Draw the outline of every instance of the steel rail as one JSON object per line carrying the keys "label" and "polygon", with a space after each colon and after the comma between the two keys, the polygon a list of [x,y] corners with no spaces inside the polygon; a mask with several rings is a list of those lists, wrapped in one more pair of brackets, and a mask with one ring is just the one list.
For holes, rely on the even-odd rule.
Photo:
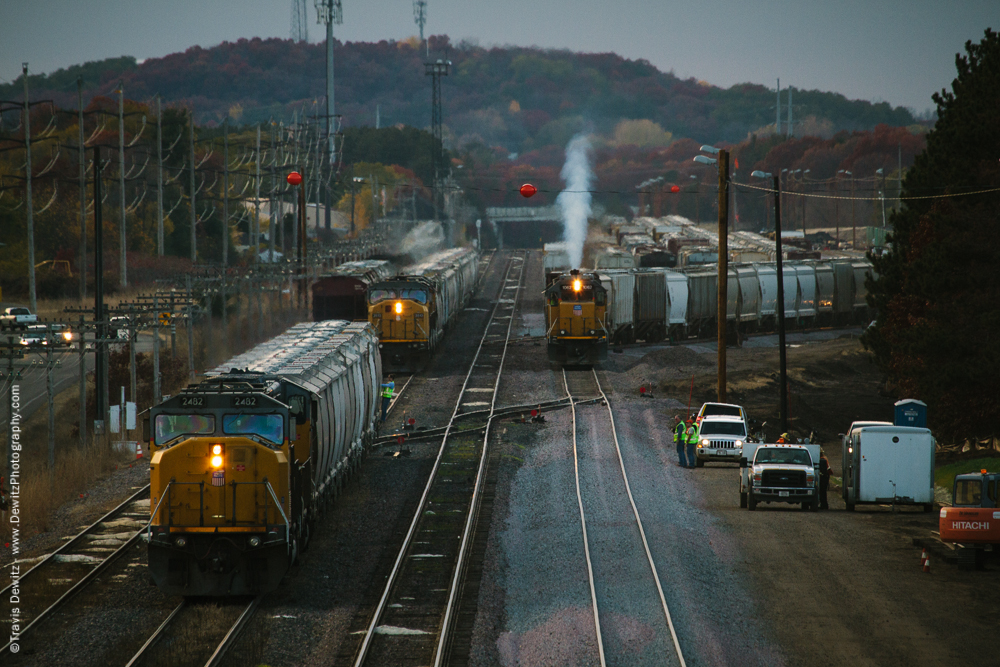
{"label": "steel rail", "polygon": [[136,667],[145,656],[145,652],[161,637],[165,630],[186,605],[186,600],[183,600],[168,616],[139,649],[126,665],[126,667]]}
{"label": "steel rail", "polygon": [[601,667],[606,667],[606,660],[604,650],[592,563],[590,553],[585,514],[580,486],[579,461],[577,446],[577,422],[575,402],[569,388],[565,369],[561,370],[572,413],[572,441],[574,460],[575,484],[581,523],[588,576],[588,582],[591,596],[600,663]]}
{"label": "steel rail", "polygon": [[[595,384],[606,406],[611,425],[614,444],[627,494],[642,541],[646,558],[655,582],[660,602],[671,636],[675,651],[681,667],[686,667],[686,664],[669,608],[666,602],[662,586],[648,542],[646,535],[631,489],[621,451],[613,411],[609,400],[600,384],[596,371],[591,368]],[[575,420],[574,422],[574,450],[575,448]]]}
{"label": "steel rail", "polygon": [[139,539],[146,529],[145,526],[136,532],[123,544],[99,563],[89,572],[85,575],[48,607],[34,617],[20,632],[17,636],[17,641],[12,639],[0,648],[0,654],[9,653],[12,644],[20,642],[30,631],[56,611],[95,579],[114,562],[127,552]]}
{"label": "steel rail", "polygon": [[[149,491],[149,484],[141,489],[89,526],[73,537],[64,544],[37,563],[20,577],[21,582],[39,568],[48,563],[56,556],[66,551],[71,547],[77,545],[82,539],[86,535],[118,512],[123,510],[130,504]],[[15,585],[11,584],[0,591],[0,598],[4,597],[7,592]]]}
{"label": "steel rail", "polygon": [[216,667],[221,664],[228,651],[234,646],[237,639],[244,629],[246,625],[253,616],[264,596],[257,596],[250,603],[237,619],[213,653],[205,664],[205,667]]}
{"label": "steel rail", "polygon": [[[442,628],[435,651],[434,667],[441,667],[444,651],[447,643],[453,609],[464,572],[464,566],[471,535],[474,530],[478,513],[485,470],[488,459],[488,443],[495,410],[498,391],[509,342],[514,316],[524,277],[525,258],[521,257],[518,281],[511,306],[511,315],[508,321],[503,350],[496,375],[490,407],[490,413],[486,424],[481,455],[474,485],[473,496],[471,500],[465,526],[463,530],[458,556],[449,590],[449,595],[442,623]],[[499,300],[494,311],[494,315],[499,307]],[[484,337],[479,349],[483,347]],[[507,275],[503,284],[507,284]],[[488,333],[489,323],[486,328]],[[506,289],[502,288],[501,293]]]}
{"label": "steel rail", "polygon": [[[441,444],[416,510],[396,559],[386,581],[385,587],[367,628],[354,663],[355,667],[361,667],[364,663],[378,624],[381,619],[403,563],[423,514],[426,502],[436,480],[451,431],[457,417],[470,380],[489,332],[490,326],[501,305],[498,299],[486,325],[478,347],[464,381],[450,419],[445,428]],[[502,285],[506,284],[507,277],[513,268],[513,256],[504,277]],[[521,265],[522,275],[524,262],[522,258]],[[440,653],[438,646],[434,653]],[[503,285],[499,292],[503,292]]]}

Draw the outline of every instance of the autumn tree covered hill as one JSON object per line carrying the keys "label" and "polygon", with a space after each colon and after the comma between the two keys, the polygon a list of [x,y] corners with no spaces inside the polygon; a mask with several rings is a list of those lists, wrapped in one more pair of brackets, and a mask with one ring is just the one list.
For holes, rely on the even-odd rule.
{"label": "autumn tree covered hill", "polygon": [[[727,89],[663,72],[644,60],[629,60],[612,53],[588,54],[528,47],[482,47],[464,42],[453,46],[446,36],[430,37],[431,58],[452,60],[451,74],[443,82],[444,113],[449,145],[453,148],[476,142],[518,153],[565,144],[571,135],[584,128],[614,137],[621,121],[647,120],[646,136],[655,143],[657,131],[676,138],[688,137],[700,142],[737,142],[759,129],[774,126],[774,91],[758,84],[739,84]],[[144,101],[159,93],[167,104],[193,107],[198,124],[216,124],[227,116],[239,124],[291,117],[293,110],[314,116],[324,95],[324,50],[323,45],[258,38],[204,48],[200,47],[139,63],[126,57],[72,67],[51,74],[28,77],[33,99],[49,98],[67,109],[76,106],[76,77],[83,77],[85,101],[98,94],[109,94],[123,78],[127,98]],[[430,83],[424,72],[425,55],[415,40],[338,43],[335,51],[337,112],[343,115],[345,126],[375,125],[376,107],[383,126],[401,124],[422,128],[430,124]],[[869,130],[881,123],[899,127],[915,123],[905,108],[849,100],[837,93],[795,90],[794,99],[803,132],[831,136],[839,130]],[[0,99],[19,99],[21,82],[0,86]]]}

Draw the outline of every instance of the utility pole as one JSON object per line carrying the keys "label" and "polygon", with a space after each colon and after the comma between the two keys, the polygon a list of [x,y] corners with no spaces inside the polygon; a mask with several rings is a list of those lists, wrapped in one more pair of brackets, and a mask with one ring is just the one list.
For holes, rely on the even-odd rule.
{"label": "utility pole", "polygon": [[97,324],[95,336],[95,376],[96,414],[101,429],[94,429],[102,431],[106,422],[107,406],[107,368],[106,364],[107,352],[107,327],[104,320],[103,254],[103,226],[101,164],[99,146],[95,146],[93,166],[94,178],[95,264],[95,297],[94,318]]}
{"label": "utility pole", "polygon": [[260,196],[261,174],[261,135],[260,124],[258,123],[256,130],[255,188],[254,207],[254,222],[251,233],[253,250],[253,263],[257,264],[259,260],[260,230]]}
{"label": "utility pole", "polygon": [[728,243],[729,189],[729,151],[720,149],[717,157],[718,161],[719,185],[718,205],[719,213],[718,242],[717,317],[718,379],[717,394],[719,403],[725,403],[727,386],[726,369],[727,364],[726,345],[728,301],[727,281],[728,277]]}
{"label": "utility pole", "polygon": [[773,175],[775,194],[775,230],[776,252],[777,294],[777,323],[779,342],[779,413],[780,433],[785,433],[787,429],[788,409],[787,386],[787,375],[785,333],[785,320],[782,251],[780,198],[780,181],[779,174]]}
{"label": "utility pole", "polygon": [[[87,236],[86,231],[86,171],[83,104],[82,85],[82,78],[78,77],[77,81],[78,95],[78,119],[79,175],[80,223],[79,259],[78,263],[79,281],[79,296],[81,303],[86,299]],[[85,419],[81,418],[81,433],[85,432]]]}
{"label": "utility pole", "polygon": [[793,121],[792,92],[792,88],[790,87],[787,89],[788,93],[788,108],[787,131],[787,137],[793,137]]}
{"label": "utility pole", "polygon": [[224,160],[223,169],[224,173],[223,196],[222,257],[223,274],[228,264],[229,226],[229,167],[228,116],[224,121],[223,125],[224,145]]}
{"label": "utility pole", "polygon": [[51,324],[46,324],[46,379],[48,430],[48,468],[50,489],[54,488],[55,478],[55,411],[54,402],[55,396],[53,371],[55,363],[52,357],[52,349],[54,345],[53,333]]}
{"label": "utility pole", "polygon": [[851,207],[852,229],[852,250],[856,248],[856,229],[855,206],[855,178],[852,172],[851,179]]}
{"label": "utility pole", "polygon": [[158,167],[157,182],[157,250],[160,257],[164,256],[164,232],[163,209],[163,169],[162,146],[162,120],[161,99],[158,93],[156,99],[157,127],[157,163]]}
{"label": "utility pole", "polygon": [[275,168],[277,157],[277,151],[275,141],[275,125],[272,119],[271,124],[270,147],[271,145],[270,180],[271,186],[269,202],[269,242],[270,250],[269,263],[275,263],[277,258],[275,256],[276,248],[277,217],[275,209],[276,200],[275,196],[276,182]]}
{"label": "utility pole", "polygon": [[780,77],[777,80],[777,86],[776,113],[776,135],[780,135],[781,127],[781,119],[780,86]]}
{"label": "utility pole", "polygon": [[194,136],[194,127],[193,108],[189,116],[190,170],[190,232],[191,260],[194,264],[197,260],[196,229],[197,220],[196,207],[195,172],[196,166],[195,159]]}
{"label": "utility pole", "polygon": [[80,333],[77,340],[78,346],[79,370],[79,381],[78,385],[79,391],[79,446],[81,450],[86,446],[87,426],[86,418],[87,414],[86,408],[87,404],[86,379],[87,374],[86,361],[85,322],[83,314],[80,314],[78,327]]}
{"label": "utility pole", "polygon": [[[154,406],[159,403],[161,394],[160,365],[159,355],[160,341],[159,327],[160,323],[160,314],[158,304],[158,297],[154,290],[153,301],[153,314],[154,318],[153,341],[153,397],[152,401]],[[171,312],[170,317],[174,315]]]}
{"label": "utility pole", "polygon": [[119,98],[119,172],[120,206],[119,242],[120,246],[119,258],[120,266],[120,287],[123,289],[127,287],[126,246],[126,207],[125,184],[124,145],[124,121],[123,98],[123,80],[120,80],[118,88]]}
{"label": "utility pole", "polygon": [[32,184],[32,161],[30,119],[30,105],[28,91],[28,63],[24,62],[22,67],[24,94],[24,116],[26,159],[25,173],[26,177],[26,213],[28,244],[29,296],[31,312],[37,312],[34,235]]}

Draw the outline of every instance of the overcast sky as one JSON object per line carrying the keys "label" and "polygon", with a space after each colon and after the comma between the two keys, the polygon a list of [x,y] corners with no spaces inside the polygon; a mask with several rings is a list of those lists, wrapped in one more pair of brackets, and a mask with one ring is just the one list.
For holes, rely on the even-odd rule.
{"label": "overcast sky", "polygon": [[[644,59],[683,78],[694,77],[724,87],[741,82],[757,82],[773,88],[779,76],[782,86],[840,92],[852,99],[885,101],[921,112],[933,106],[931,93],[949,86],[955,74],[954,57],[968,39],[979,42],[986,27],[1000,30],[1000,2],[993,0],[761,0],[751,3],[728,0],[618,0],[611,2],[589,0],[429,0],[425,34],[448,34],[454,43],[466,38],[485,46],[510,44],[593,52],[615,52],[630,59]],[[19,76],[22,62],[27,61],[31,72],[50,72],[62,67],[113,56],[158,57],[197,45],[206,47],[244,37],[289,37],[292,0],[0,0],[0,80],[10,81]],[[350,41],[401,40],[417,33],[411,0],[343,0],[344,25],[334,27],[336,39]],[[315,21],[314,0],[307,0],[310,41],[319,41],[324,33]]]}

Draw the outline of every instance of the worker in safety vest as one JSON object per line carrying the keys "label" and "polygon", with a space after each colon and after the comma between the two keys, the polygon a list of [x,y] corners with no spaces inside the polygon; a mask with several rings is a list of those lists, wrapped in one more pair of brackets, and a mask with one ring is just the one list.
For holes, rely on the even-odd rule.
{"label": "worker in safety vest", "polygon": [[685,452],[686,446],[686,427],[681,415],[675,415],[674,436],[673,434],[674,443],[676,447],[680,466],[687,467]]}
{"label": "worker in safety vest", "polygon": [[381,385],[382,407],[382,421],[386,421],[387,411],[392,400],[395,386],[392,375],[388,375],[385,381]]}
{"label": "worker in safety vest", "polygon": [[786,433],[782,433],[779,437],[776,442],[778,444],[786,444],[791,441],[790,440],[789,435],[786,431]]}
{"label": "worker in safety vest", "polygon": [[687,447],[687,467],[691,468],[696,467],[695,449],[698,438],[698,428],[696,424],[690,420],[686,421],[687,427],[686,431]]}

